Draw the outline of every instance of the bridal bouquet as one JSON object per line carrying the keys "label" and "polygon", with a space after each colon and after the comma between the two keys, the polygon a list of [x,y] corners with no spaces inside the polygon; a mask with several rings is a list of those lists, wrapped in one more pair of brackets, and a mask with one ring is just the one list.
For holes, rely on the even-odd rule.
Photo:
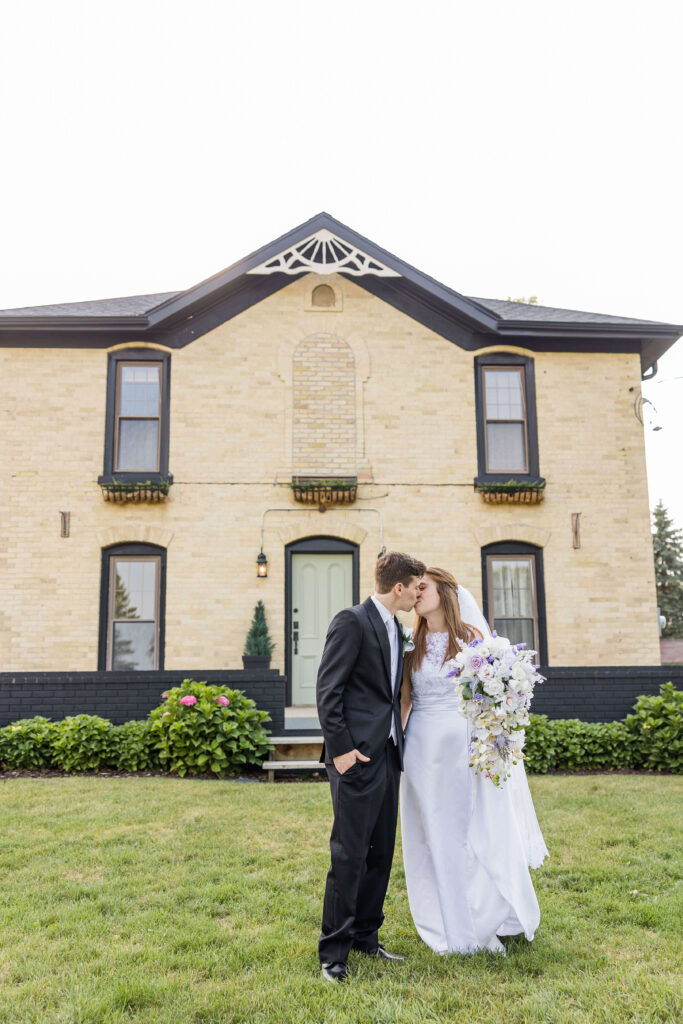
{"label": "bridal bouquet", "polygon": [[533,662],[536,652],[525,649],[525,644],[510,645],[509,640],[494,633],[490,638],[474,640],[453,658],[456,667],[449,675],[458,679],[456,688],[461,712],[471,721],[470,765],[476,773],[483,773],[498,787],[509,776],[511,766],[523,757],[524,727],[530,723],[528,713],[535,684],[544,681]]}

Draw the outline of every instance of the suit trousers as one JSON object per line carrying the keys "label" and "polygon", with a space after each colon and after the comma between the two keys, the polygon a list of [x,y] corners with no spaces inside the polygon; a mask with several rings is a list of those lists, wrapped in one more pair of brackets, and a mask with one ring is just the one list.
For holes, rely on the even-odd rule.
{"label": "suit trousers", "polygon": [[378,931],[384,919],[383,905],[390,874],[395,844],[400,776],[400,763],[397,746],[389,739],[381,754],[367,763],[358,762],[342,776],[331,763],[326,764],[331,790],[334,818],[330,840],[331,862],[327,877],[323,908],[322,932],[319,942],[320,962],[345,962],[351,947],[369,952],[378,947]]}

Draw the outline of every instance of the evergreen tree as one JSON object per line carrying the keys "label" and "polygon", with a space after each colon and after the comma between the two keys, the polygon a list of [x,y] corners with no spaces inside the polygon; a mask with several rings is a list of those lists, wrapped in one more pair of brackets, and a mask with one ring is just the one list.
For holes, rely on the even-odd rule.
{"label": "evergreen tree", "polygon": [[666,625],[663,630],[663,637],[683,637],[683,530],[675,528],[660,498],[653,514],[654,527],[653,540],[657,598],[661,614],[666,617]]}
{"label": "evergreen tree", "polygon": [[248,656],[270,656],[275,646],[269,634],[263,602],[259,600],[255,607],[251,624],[245,642],[244,654]]}

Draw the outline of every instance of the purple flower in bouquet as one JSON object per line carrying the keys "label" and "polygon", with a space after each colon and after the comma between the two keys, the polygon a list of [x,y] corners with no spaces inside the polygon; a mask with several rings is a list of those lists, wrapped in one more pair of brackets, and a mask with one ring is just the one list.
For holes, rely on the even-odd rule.
{"label": "purple flower in bouquet", "polygon": [[478,646],[483,642],[481,638],[475,638],[474,640],[468,643],[468,647],[473,648],[477,647]]}
{"label": "purple flower in bouquet", "polygon": [[483,667],[486,663],[486,659],[481,655],[475,653],[471,656],[469,665],[471,672],[479,672]]}

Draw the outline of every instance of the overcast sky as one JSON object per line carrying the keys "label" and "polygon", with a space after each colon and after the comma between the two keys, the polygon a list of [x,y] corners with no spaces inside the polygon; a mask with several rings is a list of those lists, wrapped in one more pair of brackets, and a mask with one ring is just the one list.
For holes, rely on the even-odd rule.
{"label": "overcast sky", "polygon": [[[681,272],[683,119],[683,4],[677,1],[461,2],[457,0],[287,0],[238,3],[233,0],[121,0],[106,4],[92,0],[3,0],[0,112],[3,128],[0,308],[184,289],[223,268],[321,210],[326,210],[395,254],[464,294],[503,298],[535,295],[546,304],[683,324],[683,276]],[[683,340],[660,364],[659,378],[644,390],[658,413],[646,426],[651,502],[662,498],[683,527]]]}

